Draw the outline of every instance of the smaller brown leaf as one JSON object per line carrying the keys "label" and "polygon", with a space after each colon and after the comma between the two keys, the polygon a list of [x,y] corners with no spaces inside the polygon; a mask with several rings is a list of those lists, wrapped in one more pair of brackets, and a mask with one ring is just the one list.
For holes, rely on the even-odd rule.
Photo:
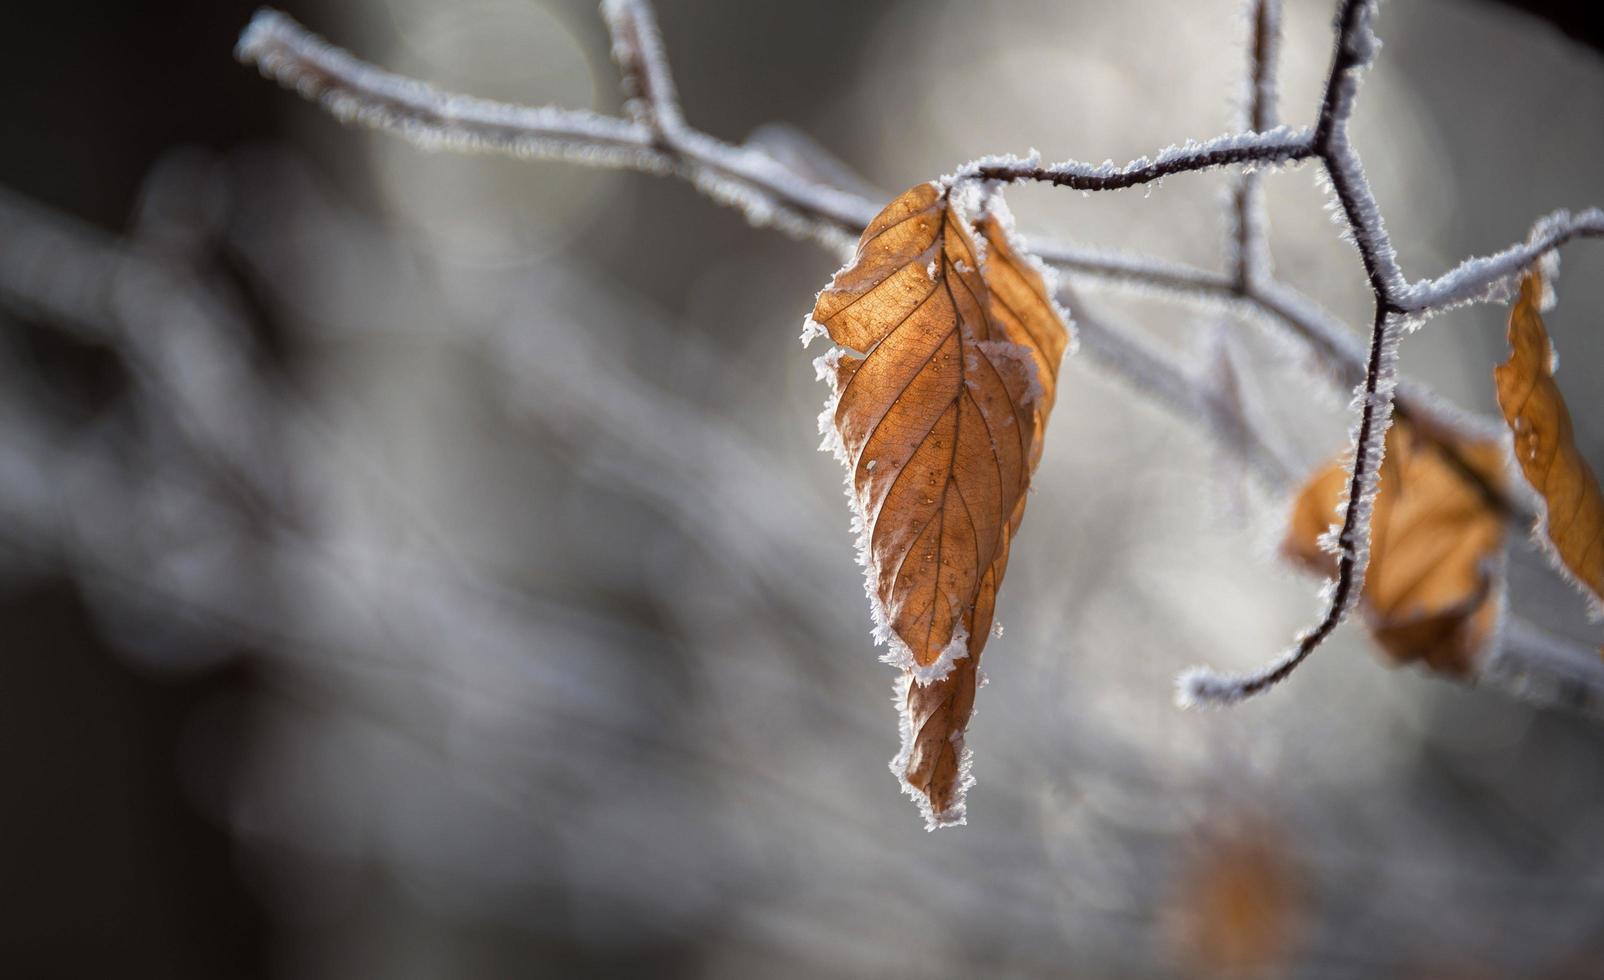
{"label": "smaller brown leaf", "polygon": [[1546,537],[1566,570],[1588,594],[1596,610],[1604,603],[1604,499],[1596,477],[1575,446],[1571,417],[1553,376],[1554,360],[1551,344],[1539,310],[1543,284],[1540,273],[1534,270],[1523,279],[1518,298],[1511,311],[1507,337],[1512,348],[1510,359],[1493,370],[1499,404],[1514,438],[1515,455],[1526,478],[1542,498]]}
{"label": "smaller brown leaf", "polygon": [[1175,957],[1191,976],[1280,975],[1289,967],[1299,941],[1305,916],[1303,881],[1296,870],[1290,845],[1278,826],[1255,812],[1213,814],[1186,854],[1166,911],[1165,921]]}
{"label": "smaller brown leaf", "polygon": [[[1504,519],[1484,490],[1503,488],[1503,450],[1494,442],[1466,442],[1457,447],[1463,464],[1456,464],[1438,446],[1422,438],[1407,421],[1398,419],[1389,431],[1372,518],[1371,555],[1360,604],[1373,637],[1397,664],[1421,660],[1434,670],[1456,676],[1471,676],[1495,629],[1500,602],[1496,571],[1503,544]],[[1322,574],[1335,574],[1336,557],[1321,547],[1320,540],[1334,522],[1337,504],[1347,496],[1346,454],[1315,473],[1297,497],[1282,548],[1285,556]],[[1472,467],[1486,487],[1465,473],[1461,465]]]}

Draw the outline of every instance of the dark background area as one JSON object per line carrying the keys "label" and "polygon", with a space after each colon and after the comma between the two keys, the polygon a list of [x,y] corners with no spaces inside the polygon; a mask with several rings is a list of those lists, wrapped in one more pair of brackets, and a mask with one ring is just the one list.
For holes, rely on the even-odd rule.
{"label": "dark background area", "polygon": [[[224,830],[203,817],[177,776],[197,705],[249,698],[263,680],[248,653],[217,668],[180,676],[139,670],[102,644],[72,585],[58,579],[7,592],[0,602],[0,768],[6,787],[0,826],[0,974],[22,977],[250,977],[270,974],[272,930]],[[222,149],[284,137],[287,117],[308,109],[232,61],[231,46],[256,5],[232,0],[191,0],[161,4],[87,3],[30,4],[10,10],[0,40],[0,183],[108,229],[123,227],[143,177],[162,152],[179,143]],[[89,404],[118,379],[107,375],[94,350],[65,346],[15,320],[42,363],[59,372],[53,383],[74,386]],[[1595,4],[1534,1],[1521,6],[1598,49],[1602,35]],[[718,15],[719,4],[667,4],[663,19],[676,30],[699,14]],[[291,3],[288,12],[331,34],[326,3]]]}
{"label": "dark background area", "polygon": [[[7,592],[0,606],[0,765],[7,787],[0,815],[0,962],[10,977],[252,977],[269,975],[267,921],[244,881],[224,830],[203,817],[178,778],[181,751],[196,707],[219,695],[248,696],[254,686],[248,659],[190,677],[139,671],[103,643],[70,582],[57,580]],[[9,27],[0,34],[0,87],[7,108],[0,116],[0,182],[113,231],[124,227],[143,177],[163,151],[185,142],[220,148],[275,136],[283,107],[277,93],[234,64],[229,53],[255,3],[197,0],[187,3],[30,4],[8,11]],[[69,347],[42,330],[28,330],[27,342],[60,373],[52,383],[71,386],[91,406],[116,382],[94,350]]]}

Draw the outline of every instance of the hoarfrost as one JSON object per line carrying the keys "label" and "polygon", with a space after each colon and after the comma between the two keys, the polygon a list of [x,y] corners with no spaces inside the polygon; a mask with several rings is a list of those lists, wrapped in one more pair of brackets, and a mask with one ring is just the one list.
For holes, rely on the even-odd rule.
{"label": "hoarfrost", "polygon": [[968,656],[969,633],[960,620],[955,622],[954,631],[949,641],[935,660],[927,666],[918,665],[914,660],[911,651],[900,637],[880,659],[885,663],[903,669],[912,675],[917,683],[923,686],[945,679],[950,673],[957,661]]}
{"label": "hoarfrost", "polygon": [[820,324],[809,314],[803,319],[803,329],[799,337],[801,344],[804,348],[809,347],[814,340],[821,336],[828,337],[828,330]]}

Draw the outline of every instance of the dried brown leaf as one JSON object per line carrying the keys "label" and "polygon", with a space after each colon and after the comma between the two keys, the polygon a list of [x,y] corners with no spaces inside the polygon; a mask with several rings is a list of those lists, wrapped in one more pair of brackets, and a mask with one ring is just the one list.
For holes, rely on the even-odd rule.
{"label": "dried brown leaf", "polygon": [[1604,500],[1597,478],[1576,448],[1570,414],[1553,376],[1554,361],[1551,344],[1539,310],[1543,286],[1540,272],[1533,271],[1523,279],[1518,298],[1512,309],[1507,336],[1512,349],[1509,360],[1493,369],[1500,408],[1514,437],[1515,456],[1525,476],[1542,498],[1546,538],[1566,570],[1589,595],[1596,610],[1604,600]]}
{"label": "dried brown leaf", "polygon": [[[1389,431],[1372,518],[1371,555],[1360,606],[1377,643],[1399,664],[1420,660],[1433,669],[1454,676],[1472,676],[1496,628],[1500,600],[1496,570],[1503,547],[1504,517],[1487,491],[1504,487],[1502,449],[1494,442],[1465,442],[1456,447],[1461,462],[1450,459],[1439,445],[1422,438],[1407,421],[1398,420]],[[1347,496],[1346,453],[1314,474],[1296,499],[1282,550],[1288,557],[1326,575],[1336,572],[1336,558],[1319,544],[1334,521],[1337,504]],[[1462,465],[1473,469],[1479,480],[1466,473]]]}
{"label": "dried brown leaf", "polygon": [[995,603],[1056,388],[1058,362],[1070,339],[1037,266],[1010,243],[1004,223],[993,213],[979,218],[976,231],[947,188],[926,182],[892,201],[863,233],[856,255],[820,294],[810,320],[840,347],[819,360],[819,371],[833,389],[820,427],[846,467],[878,642],[890,645],[886,659],[905,671],[897,695],[903,726],[903,748],[891,765],[907,791],[923,805],[930,827],[962,822],[968,763],[963,737],[973,707],[979,657],[990,630]]}
{"label": "dried brown leaf", "polygon": [[1284,976],[1300,941],[1306,917],[1304,889],[1289,842],[1276,824],[1255,813],[1215,814],[1190,847],[1164,913],[1175,959],[1192,976]]}

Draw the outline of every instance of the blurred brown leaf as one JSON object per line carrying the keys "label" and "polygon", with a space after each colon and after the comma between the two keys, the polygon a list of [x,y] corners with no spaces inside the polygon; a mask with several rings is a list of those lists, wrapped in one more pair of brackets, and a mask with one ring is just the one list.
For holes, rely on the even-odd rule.
{"label": "blurred brown leaf", "polygon": [[1512,349],[1509,360],[1493,369],[1499,403],[1514,438],[1515,455],[1525,476],[1544,501],[1546,535],[1559,559],[1596,603],[1604,602],[1604,501],[1596,477],[1576,448],[1569,411],[1553,376],[1552,346],[1538,308],[1543,285],[1540,273],[1534,270],[1523,279],[1518,298],[1512,309],[1507,336]]}
{"label": "blurred brown leaf", "polygon": [[1286,970],[1299,940],[1305,912],[1302,882],[1295,868],[1289,844],[1277,825],[1258,815],[1237,813],[1215,818],[1194,843],[1184,862],[1167,910],[1167,924],[1174,953],[1189,975],[1212,976],[1282,975]]}
{"label": "blurred brown leaf", "polygon": [[[1464,442],[1457,446],[1459,461],[1451,460],[1438,445],[1422,438],[1407,421],[1400,419],[1389,429],[1372,520],[1371,555],[1360,604],[1373,637],[1395,662],[1423,661],[1434,670],[1459,677],[1471,675],[1495,628],[1500,598],[1496,570],[1502,547],[1505,520],[1487,490],[1503,490],[1503,450],[1494,442]],[[1335,521],[1338,502],[1347,498],[1348,459],[1346,453],[1315,473],[1296,498],[1282,549],[1285,556],[1323,574],[1335,574],[1336,558],[1318,543]],[[1466,474],[1465,465],[1474,470],[1481,482]]]}
{"label": "blurred brown leaf", "polygon": [[979,241],[947,189],[926,182],[899,196],[865,229],[855,256],[820,294],[811,318],[841,347],[820,359],[820,370],[834,391],[821,426],[846,465],[878,639],[889,644],[888,661],[902,667],[903,749],[892,765],[908,791],[924,804],[931,827],[962,821],[967,760],[962,737],[972,711],[979,655],[987,639],[1012,537],[1017,530],[1056,386],[1057,366],[1068,341],[1067,329],[1037,268],[1014,249],[997,217],[988,214],[978,221]]}

